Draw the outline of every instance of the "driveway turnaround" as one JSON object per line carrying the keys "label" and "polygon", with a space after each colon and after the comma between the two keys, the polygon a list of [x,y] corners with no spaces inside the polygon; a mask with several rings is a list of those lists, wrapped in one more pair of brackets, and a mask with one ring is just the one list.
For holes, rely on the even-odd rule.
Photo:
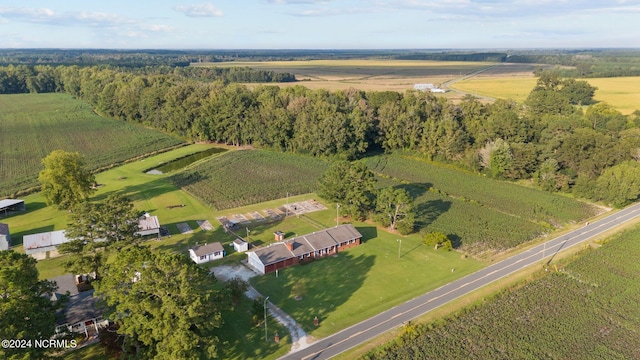
{"label": "driveway turnaround", "polygon": [[306,348],[288,354],[280,359],[328,359],[345,351],[368,341],[386,332],[456,299],[468,294],[480,288],[534,264],[541,264],[543,260],[551,261],[557,253],[593,238],[622,224],[640,216],[640,203],[626,208],[620,211],[561,236],[487,267],[402,304],[323,339],[318,340]]}

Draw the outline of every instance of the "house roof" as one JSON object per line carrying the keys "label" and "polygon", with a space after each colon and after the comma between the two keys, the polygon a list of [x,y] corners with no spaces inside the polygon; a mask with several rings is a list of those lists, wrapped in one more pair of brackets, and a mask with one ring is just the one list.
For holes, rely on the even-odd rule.
{"label": "house roof", "polygon": [[157,216],[153,216],[145,215],[145,216],[139,219],[138,226],[141,232],[142,231],[158,229],[160,228],[159,221]]}
{"label": "house roof", "polygon": [[292,243],[293,247],[293,251],[292,251],[295,256],[298,256],[310,253],[316,251],[316,248],[306,238],[306,236],[301,236],[287,241]]}
{"label": "house roof", "polygon": [[340,243],[345,241],[357,239],[362,237],[362,234],[357,230],[355,228],[352,224],[345,224],[331,228],[325,230],[336,242]]}
{"label": "house roof", "polygon": [[10,199],[3,199],[5,200],[0,200],[0,209],[8,208],[9,207],[22,203],[24,203],[24,200]]}
{"label": "house roof", "polygon": [[225,250],[220,242],[214,242],[216,243],[212,243],[194,247],[189,250],[193,251],[197,256],[202,256],[216,252],[220,252]]}
{"label": "house roof", "polygon": [[2,223],[0,223],[0,235],[9,235],[9,228],[8,224]]}
{"label": "house roof", "polygon": [[23,238],[23,246],[26,253],[30,254],[44,248],[53,247],[65,243],[69,241],[65,235],[65,230],[60,230],[56,231],[26,235]]}
{"label": "house roof", "polygon": [[254,252],[265,266],[271,264],[286,260],[292,258],[294,255],[287,247],[283,242],[278,242],[265,247],[261,248],[254,251]]}
{"label": "house roof", "polygon": [[102,311],[100,311],[96,305],[96,299],[94,296],[94,290],[82,292],[74,296],[70,297],[69,301],[65,307],[61,312],[62,316],[58,317],[57,325],[67,324],[76,324],[88,320],[98,318],[102,315]]}
{"label": "house roof", "polygon": [[336,241],[328,234],[326,230],[306,235],[305,234],[305,238],[310,242],[314,249],[319,249],[328,248],[336,245]]}
{"label": "house roof", "polygon": [[262,248],[257,249],[253,251],[264,265],[267,265],[288,259],[294,256],[298,256],[312,252],[321,249],[325,249],[346,241],[363,237],[355,228],[352,224],[345,224],[331,228],[294,238],[286,241],[293,244],[293,251],[289,251],[284,242],[278,242]]}

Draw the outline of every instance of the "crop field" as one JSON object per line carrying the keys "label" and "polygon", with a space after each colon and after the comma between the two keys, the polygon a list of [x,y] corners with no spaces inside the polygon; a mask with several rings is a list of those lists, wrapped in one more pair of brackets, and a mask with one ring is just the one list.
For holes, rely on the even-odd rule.
{"label": "crop field", "polygon": [[96,115],[87,104],[70,96],[61,94],[21,94],[0,96],[0,177],[0,198],[20,190],[38,185],[36,176],[41,169],[41,160],[54,150],[59,149],[70,151],[77,151],[84,155],[89,167],[95,169],[180,144],[183,140],[147,128],[120,121],[110,120]]}
{"label": "crop field", "polygon": [[490,254],[515,247],[549,231],[546,227],[526,219],[503,213],[497,210],[481,206],[479,204],[452,198],[442,194],[409,184],[401,186],[406,188],[410,192],[423,192],[414,199],[417,211],[416,218],[416,226],[421,233],[430,232],[441,232],[450,236],[455,247],[460,251],[475,255],[484,254]]}
{"label": "crop field", "polygon": [[311,89],[337,90],[351,88],[362,90],[386,90],[403,92],[410,89],[417,83],[426,83],[441,84],[452,79],[474,72],[492,65],[488,62],[450,62],[407,60],[363,60],[326,60],[292,61],[240,62],[227,62],[196,64],[192,66],[241,67],[248,67],[260,70],[267,70],[294,73],[299,82],[278,84],[282,86],[302,85]]}
{"label": "crop field", "polygon": [[285,197],[287,193],[293,195],[314,192],[317,181],[329,165],[325,161],[305,156],[258,150],[241,150],[229,152],[213,159],[201,163],[169,178],[172,183],[200,199],[205,203],[218,210],[253,204]]}
{"label": "crop field", "polygon": [[[536,86],[536,78],[523,76],[507,76],[495,74],[484,74],[457,82],[451,85],[452,88],[474,94],[496,98],[508,99],[512,99],[520,102],[524,101],[530,92]],[[613,78],[600,78],[578,79],[581,80],[586,80],[589,84],[598,88],[595,93],[594,99],[597,101],[602,101],[611,105],[623,114],[631,114],[636,110],[640,110],[640,77],[615,77]]]}
{"label": "crop field", "polygon": [[418,183],[443,193],[451,197],[473,203],[485,208],[490,209],[519,218],[559,226],[570,222],[581,221],[598,213],[598,209],[592,205],[554,194],[506,182],[497,181],[478,175],[427,162],[398,155],[385,155],[367,158],[366,163],[375,172],[386,176],[413,183]]}
{"label": "crop field", "polygon": [[543,358],[554,359],[635,359],[639,358],[638,345],[640,341],[640,319],[637,302],[640,297],[640,264],[637,260],[640,255],[640,226],[616,236],[602,247],[588,252],[558,271],[522,286],[505,292],[445,321],[419,326],[408,334],[383,348],[374,351],[363,358],[370,359],[413,359],[417,358],[478,359],[498,358],[505,359]]}

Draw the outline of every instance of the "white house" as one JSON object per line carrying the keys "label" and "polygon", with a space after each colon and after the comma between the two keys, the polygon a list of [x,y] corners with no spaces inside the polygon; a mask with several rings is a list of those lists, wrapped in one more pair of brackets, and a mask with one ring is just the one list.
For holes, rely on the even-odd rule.
{"label": "white house", "polygon": [[197,246],[189,249],[190,258],[196,263],[199,264],[222,258],[226,255],[223,247],[220,242],[213,243]]}

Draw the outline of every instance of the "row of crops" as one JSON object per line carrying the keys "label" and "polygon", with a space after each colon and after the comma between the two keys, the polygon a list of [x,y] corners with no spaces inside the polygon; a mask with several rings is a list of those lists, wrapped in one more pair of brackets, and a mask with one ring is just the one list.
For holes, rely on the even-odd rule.
{"label": "row of crops", "polygon": [[453,197],[474,202],[491,209],[525,219],[557,225],[589,218],[597,213],[598,209],[592,205],[554,194],[548,193],[507,182],[501,182],[481,176],[407,157],[400,155],[381,155],[365,159],[366,163],[374,172],[412,183],[423,183]]}
{"label": "row of crops", "polygon": [[84,155],[89,168],[95,169],[119,163],[126,160],[183,143],[180,139],[154,130],[124,122],[111,120],[96,115],[88,105],[67,95],[59,94],[21,94],[0,96],[0,181],[0,197],[5,197],[18,191],[38,185],[37,178],[38,172],[42,169],[41,160],[52,151],[58,149],[79,152]]}
{"label": "row of crops", "polygon": [[640,256],[640,226],[621,234],[599,249],[590,251],[562,269],[518,288],[506,291],[476,307],[435,324],[406,327],[403,335],[390,344],[365,355],[366,359],[567,359],[637,359],[640,340],[640,313],[636,302],[640,297],[640,264],[637,260]]}
{"label": "row of crops", "polygon": [[258,203],[285,197],[287,193],[291,195],[303,194],[315,191],[317,180],[328,167],[328,163],[319,159],[298,155],[258,150],[231,151],[223,155],[201,163],[169,178],[172,183],[199,198],[216,209],[220,210]]}

